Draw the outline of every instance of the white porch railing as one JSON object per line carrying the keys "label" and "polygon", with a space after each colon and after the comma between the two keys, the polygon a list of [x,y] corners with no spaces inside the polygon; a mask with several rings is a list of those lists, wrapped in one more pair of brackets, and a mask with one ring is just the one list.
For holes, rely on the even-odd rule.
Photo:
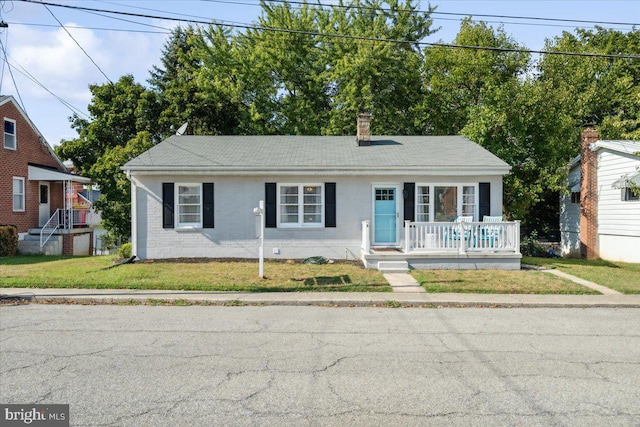
{"label": "white porch railing", "polygon": [[460,253],[473,252],[503,252],[520,253],[520,221],[491,223],[487,222],[426,223],[420,223],[405,221],[404,252],[431,252],[456,251]]}
{"label": "white porch railing", "polygon": [[40,234],[40,247],[42,248],[55,232],[58,228],[67,229],[78,228],[87,226],[87,216],[90,210],[84,209],[70,209],[66,210],[62,209],[57,209],[42,228]]}

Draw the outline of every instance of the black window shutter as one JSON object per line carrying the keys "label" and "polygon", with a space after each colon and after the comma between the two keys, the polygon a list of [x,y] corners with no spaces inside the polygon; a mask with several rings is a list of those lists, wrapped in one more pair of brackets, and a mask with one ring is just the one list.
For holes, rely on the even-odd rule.
{"label": "black window shutter", "polygon": [[174,183],[163,183],[162,186],[163,213],[163,228],[174,228]]}
{"label": "black window shutter", "polygon": [[405,182],[403,190],[404,204],[404,221],[415,221],[415,183]]}
{"label": "black window shutter", "polygon": [[491,214],[490,191],[490,183],[479,183],[479,220],[482,220],[484,216],[488,216]]}
{"label": "black window shutter", "polygon": [[214,228],[214,183],[202,183],[203,199],[203,228]]}
{"label": "black window shutter", "polygon": [[336,227],[336,183],[325,183],[325,227]]}
{"label": "black window shutter", "polygon": [[265,183],[265,228],[277,228],[277,192],[276,183]]}

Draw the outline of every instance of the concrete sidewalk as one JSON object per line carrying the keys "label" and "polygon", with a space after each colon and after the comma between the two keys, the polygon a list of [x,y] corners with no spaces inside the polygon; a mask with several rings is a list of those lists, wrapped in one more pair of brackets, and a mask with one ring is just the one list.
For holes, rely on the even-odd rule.
{"label": "concrete sidewalk", "polygon": [[36,303],[40,302],[93,304],[154,303],[161,301],[174,302],[178,300],[196,304],[227,305],[313,305],[320,306],[411,307],[592,307],[640,307],[640,295],[611,294],[607,295],[537,295],[515,294],[463,294],[441,293],[406,293],[372,292],[368,293],[340,292],[283,292],[255,293],[180,291],[80,289],[0,288],[0,298],[22,296]]}

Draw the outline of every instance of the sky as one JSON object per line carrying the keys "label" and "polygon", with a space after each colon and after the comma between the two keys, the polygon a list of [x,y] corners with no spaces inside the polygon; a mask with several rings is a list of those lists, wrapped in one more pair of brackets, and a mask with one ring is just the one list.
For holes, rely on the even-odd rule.
{"label": "sky", "polygon": [[[32,121],[52,147],[77,136],[67,119],[77,110],[87,115],[86,109],[91,100],[89,85],[109,83],[107,78],[115,82],[123,75],[132,74],[137,82],[145,84],[153,65],[159,65],[162,48],[170,31],[178,22],[154,18],[160,16],[189,19],[227,21],[246,23],[255,22],[260,14],[259,0],[117,0],[111,1],[45,0],[54,4],[129,12],[155,16],[151,18],[130,17],[76,10],[17,0],[0,0],[0,20],[9,25],[0,29],[0,38],[8,62],[0,48],[1,95],[12,95],[21,103]],[[567,0],[511,0],[493,1],[471,0],[433,0],[430,4],[437,7],[437,12],[461,13],[467,15],[481,14],[580,20],[617,23],[600,26],[626,31],[632,28],[628,23],[640,24],[640,0],[593,0],[589,1]],[[529,49],[542,50],[546,40],[561,35],[563,31],[574,32],[576,28],[591,28],[594,24],[484,17],[474,17],[496,27],[503,26],[505,31]],[[462,16],[434,15],[434,26],[439,31],[422,41],[451,43],[458,32]],[[420,8],[426,11],[430,2],[422,1]],[[330,4],[331,0],[320,0],[322,4]]]}

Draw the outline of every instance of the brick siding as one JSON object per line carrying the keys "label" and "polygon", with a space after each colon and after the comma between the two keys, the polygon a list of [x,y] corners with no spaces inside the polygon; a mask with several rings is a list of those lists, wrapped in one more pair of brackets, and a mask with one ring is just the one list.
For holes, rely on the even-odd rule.
{"label": "brick siding", "polygon": [[[66,172],[48,149],[45,142],[40,142],[40,135],[23,116],[13,102],[9,101],[0,106],[0,117],[3,121],[2,137],[0,143],[0,224],[12,224],[17,226],[19,232],[25,232],[30,228],[37,228],[39,224],[39,181],[28,181],[28,162],[54,168],[62,172]],[[25,212],[13,212],[13,177],[20,177],[25,179]],[[15,120],[16,124],[16,150],[4,149],[4,118]],[[59,182],[50,182],[50,204],[51,212],[63,207],[63,184]]]}
{"label": "brick siding", "polygon": [[580,249],[582,257],[588,259],[599,259],[598,240],[598,203],[597,180],[597,156],[596,152],[590,150],[589,146],[598,140],[598,132],[591,128],[586,128],[581,135],[581,175],[580,220]]}

